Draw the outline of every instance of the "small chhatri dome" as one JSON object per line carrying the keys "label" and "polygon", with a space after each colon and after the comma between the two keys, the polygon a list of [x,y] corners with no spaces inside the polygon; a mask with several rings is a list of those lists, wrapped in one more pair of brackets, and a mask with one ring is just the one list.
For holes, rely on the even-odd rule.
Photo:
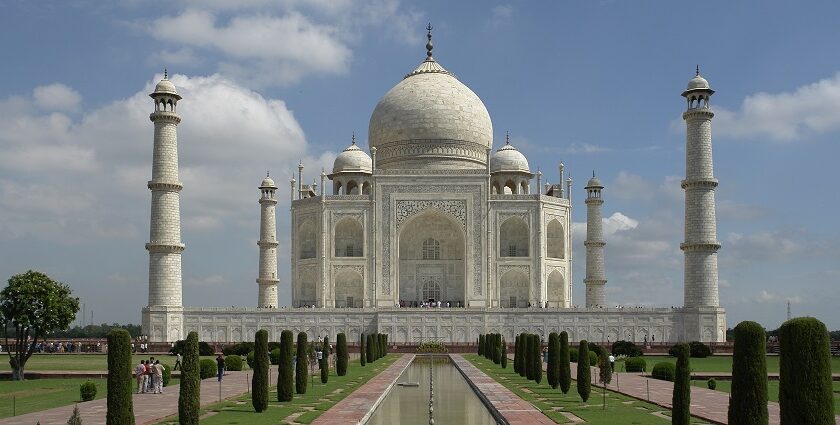
{"label": "small chhatri dome", "polygon": [[683,92],[683,96],[691,92],[698,91],[706,91],[714,93],[706,79],[700,75],[699,70],[699,65],[697,66],[695,76],[688,82],[686,90]]}
{"label": "small chhatri dome", "polygon": [[593,175],[591,179],[588,182],[585,188],[586,189],[603,189],[604,187],[601,182],[595,175],[594,171],[593,170]]}
{"label": "small chhatri dome", "polygon": [[270,177],[268,172],[265,174],[267,174],[265,178],[263,179],[259,188],[262,189],[277,189],[277,188],[274,181]]}
{"label": "small chhatri dome", "polygon": [[507,172],[519,172],[530,173],[528,161],[524,155],[509,143],[509,134],[506,134],[506,144],[496,151],[490,158],[490,173]]}
{"label": "small chhatri dome", "polygon": [[151,95],[170,95],[175,97],[179,99],[182,98],[178,94],[175,86],[168,78],[168,73],[165,69],[164,78],[157,83],[154,91]]}
{"label": "small chhatri dome", "polygon": [[353,133],[351,145],[338,155],[334,163],[333,174],[345,172],[346,173],[372,173],[372,160],[368,154],[357,146],[355,140],[355,136]]}

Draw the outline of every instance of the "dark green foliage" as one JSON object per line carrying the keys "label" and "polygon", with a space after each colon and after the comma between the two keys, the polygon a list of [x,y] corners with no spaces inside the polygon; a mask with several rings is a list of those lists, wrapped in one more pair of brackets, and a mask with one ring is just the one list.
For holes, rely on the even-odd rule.
{"label": "dark green foliage", "polygon": [[328,337],[325,337],[323,341],[322,350],[322,358],[320,366],[320,376],[321,382],[325,384],[328,382],[329,370],[329,342]]}
{"label": "dark green foliage", "polygon": [[243,368],[243,364],[242,360],[240,356],[233,354],[235,355],[225,356],[225,369],[229,371],[241,371]]}
{"label": "dark green foliage", "polygon": [[168,386],[171,379],[171,371],[172,373],[171,367],[165,364],[161,364],[162,367],[163,365],[162,382],[162,386],[164,387]]}
{"label": "dark green foliage", "polygon": [[277,391],[277,397],[279,402],[287,402],[293,400],[293,359],[292,355],[293,347],[293,333],[287,329],[281,332],[280,353],[280,361],[278,370]]}
{"label": "dark green foliage", "polygon": [[780,350],[780,381],[779,397],[781,425],[804,424],[821,425],[834,424],[834,407],[833,402],[829,335],[823,323],[814,318],[804,317],[789,320],[779,328]]}
{"label": "dark green foliage", "polygon": [[596,363],[592,365],[597,365],[597,360],[601,355],[602,353],[606,353],[606,350],[604,348],[597,344],[589,341],[588,346],[590,353],[594,353],[594,355],[596,359]]}
{"label": "dark green foliage", "polygon": [[569,391],[571,382],[570,359],[570,352],[567,332],[563,331],[560,335],[558,359],[558,382],[561,390],[565,395]]}
{"label": "dark green foliage", "polygon": [[[728,411],[728,423],[735,425],[767,425],[769,420],[767,405],[768,400],[766,356],[766,336],[763,328],[757,322],[745,321],[738,324],[734,329],[734,347],[732,369],[732,382],[731,393]],[[710,389],[717,384],[711,378],[708,383]]]}
{"label": "dark green foliage", "polygon": [[[198,346],[200,356],[210,356],[214,355],[214,350],[207,342],[201,341]],[[169,352],[174,355],[177,354],[184,354],[186,340],[179,340],[170,348]]]}
{"label": "dark green foliage", "polygon": [[268,386],[269,374],[268,331],[261,329],[255,333],[254,363],[252,380],[251,385],[251,391],[252,405],[257,413],[265,411],[268,406]]}
{"label": "dark green foliage", "polygon": [[[707,385],[708,389],[713,390],[715,390],[717,385],[716,384],[716,380],[713,378],[709,378],[707,381]],[[730,422],[732,421],[730,418]],[[765,424],[768,422],[764,422]],[[731,406],[731,401],[730,404]]]}
{"label": "dark green foliage", "polygon": [[190,332],[186,340],[184,347],[179,392],[178,410],[179,422],[182,425],[197,425],[199,422],[200,400],[200,371],[198,345],[198,336],[196,332]]}
{"label": "dark green foliage", "polygon": [[[570,362],[578,362],[579,352],[578,348],[572,347],[570,349]],[[597,356],[595,352],[589,351],[588,350],[588,354],[590,366],[594,366],[597,365]]]}
{"label": "dark green foliage", "polygon": [[107,356],[108,368],[108,374],[106,390],[107,398],[107,404],[106,425],[121,425],[126,424],[131,425],[135,423],[134,419],[132,395],[132,366],[131,362],[130,337],[129,333],[123,329],[114,329],[108,334],[108,352]]}
{"label": "dark green foliage", "polygon": [[643,354],[640,348],[637,347],[633,342],[621,340],[613,343],[611,349],[611,353],[615,356],[638,357]]}
{"label": "dark green foliage", "polygon": [[539,384],[542,380],[543,373],[542,362],[542,342],[538,335],[531,335],[534,340],[532,346],[532,350],[534,374],[534,381]]}
{"label": "dark green foliage", "polygon": [[625,359],[624,363],[626,372],[644,372],[646,369],[646,362],[644,358],[640,357],[631,357],[626,359]]}
{"label": "dark green foliage", "polygon": [[484,354],[485,337],[484,333],[479,335],[478,348],[478,354],[483,356]]}
{"label": "dark green foliage", "polygon": [[[703,358],[707,357],[711,355],[711,349],[706,345],[701,342],[697,341],[693,341],[688,344],[689,347],[690,357],[695,358]],[[680,344],[670,347],[668,353],[673,357],[678,357],[678,351],[677,347]]]}
{"label": "dark green foliage", "polygon": [[348,360],[348,352],[347,347],[346,336],[344,333],[340,333],[337,335],[336,358],[336,371],[338,376],[345,376],[347,372]]}
{"label": "dark green foliage", "polygon": [[[82,425],[82,419],[77,405],[76,404],[70,418],[68,418],[67,425]],[[40,424],[40,422],[37,423]]]}
{"label": "dark green foliage", "polygon": [[235,354],[240,356],[244,356],[254,350],[254,343],[249,341],[247,342],[242,342],[226,346],[221,350],[225,356],[229,356]]}
{"label": "dark green foliage", "polygon": [[360,337],[360,362],[361,366],[365,366],[366,364],[366,353],[367,351],[365,345],[366,340],[366,336],[363,332]]}
{"label": "dark green foliage", "polygon": [[307,390],[308,374],[307,342],[307,334],[304,332],[300,332],[297,337],[295,381],[295,389],[297,394],[305,394]]}
{"label": "dark green foliage", "polygon": [[201,380],[205,379],[210,378],[217,375],[217,365],[215,360],[209,359],[201,359],[199,365],[199,376]]}
{"label": "dark green foliage", "polygon": [[501,334],[492,334],[491,355],[492,359],[495,364],[501,364]]}
{"label": "dark green foliage", "polygon": [[672,399],[672,424],[681,425],[690,425],[690,390],[691,386],[690,377],[690,368],[689,361],[691,352],[689,346],[683,344],[679,344],[677,350],[677,358]]}
{"label": "dark green foliage", "polygon": [[507,366],[508,361],[507,346],[506,342],[504,338],[502,338],[501,351],[502,349],[501,358],[501,364],[502,368],[506,368]]}
{"label": "dark green foliage", "polygon": [[514,345],[514,372],[520,373],[520,362],[521,358],[520,351],[520,335],[516,335]]}
{"label": "dark green foliage", "polygon": [[375,359],[374,352],[375,348],[374,344],[374,334],[372,334],[367,336],[366,347],[365,355],[368,363],[372,363]]}
{"label": "dark green foliage", "polygon": [[95,383],[91,381],[86,381],[80,385],[80,397],[81,401],[89,401],[94,399],[97,393],[97,388]]}
{"label": "dark green foliage", "polygon": [[651,372],[651,376],[656,379],[664,380],[669,381],[674,381],[675,373],[675,364],[668,362],[659,362],[654,365]]}
{"label": "dark green foliage", "polygon": [[548,341],[548,351],[546,371],[547,382],[551,388],[556,388],[559,384],[559,338],[557,333],[551,331]]}
{"label": "dark green foliage", "polygon": [[253,368],[254,362],[254,352],[252,351],[246,355],[246,361],[247,365],[251,368]]}
{"label": "dark green foliage", "polygon": [[[586,362],[577,362],[577,391],[583,401],[586,402],[590,396],[591,390],[591,372],[590,365],[586,364]],[[589,349],[588,342],[585,340],[580,341],[578,352],[581,357],[588,358],[589,356]]]}
{"label": "dark green foliage", "polygon": [[270,360],[270,364],[273,365],[279,365],[280,357],[280,349],[278,346],[277,348],[271,349],[269,352],[268,356]]}
{"label": "dark green foliage", "polygon": [[532,334],[524,334],[525,342],[523,354],[524,355],[525,375],[526,379],[530,380],[534,380],[534,365],[532,356],[533,346],[533,341]]}
{"label": "dark green foliage", "polygon": [[601,350],[598,360],[599,374],[599,382],[603,384],[610,384],[612,377],[612,366],[609,361],[608,354],[606,350]]}

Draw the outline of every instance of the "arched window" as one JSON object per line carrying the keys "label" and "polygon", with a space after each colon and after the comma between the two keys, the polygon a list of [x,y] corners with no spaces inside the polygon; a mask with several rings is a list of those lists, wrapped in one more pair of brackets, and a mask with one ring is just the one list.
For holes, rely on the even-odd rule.
{"label": "arched window", "polygon": [[564,255],[565,251],[565,238],[562,224],[558,220],[554,219],[549,222],[547,228],[547,256],[550,258],[557,258],[561,259],[566,257]]}
{"label": "arched window", "polygon": [[361,257],[364,255],[363,250],[363,229],[362,225],[359,221],[352,218],[345,218],[337,223],[335,227],[334,246],[335,257]]}
{"label": "arched window", "polygon": [[341,181],[337,180],[334,180],[333,183],[333,194],[336,195],[341,195],[342,185]]}
{"label": "arched window", "polygon": [[440,245],[438,241],[432,238],[430,238],[423,241],[422,251],[424,260],[436,260],[440,259]]}
{"label": "arched window", "polygon": [[525,221],[518,217],[511,217],[504,221],[500,227],[499,236],[499,257],[529,257],[529,246],[530,238],[528,226]]}
{"label": "arched window", "polygon": [[351,180],[346,185],[345,194],[350,195],[355,195],[359,194],[359,189],[358,185],[355,181]]}
{"label": "arched window", "polygon": [[299,242],[299,258],[301,259],[316,258],[316,242],[315,227],[311,220],[307,220],[300,226],[298,238]]}
{"label": "arched window", "polygon": [[437,300],[441,300],[440,286],[438,282],[430,280],[423,283],[422,290],[422,298],[424,301]]}
{"label": "arched window", "polygon": [[364,194],[366,195],[370,193],[370,183],[366,181],[362,184],[362,194]]}

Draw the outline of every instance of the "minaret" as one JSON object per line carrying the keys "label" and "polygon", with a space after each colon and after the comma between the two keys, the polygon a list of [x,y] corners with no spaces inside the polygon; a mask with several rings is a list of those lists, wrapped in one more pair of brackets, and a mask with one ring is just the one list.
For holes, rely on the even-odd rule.
{"label": "minaret", "polygon": [[276,238],[276,224],[275,207],[278,201],[275,196],[277,188],[274,182],[268,174],[259,187],[261,194],[259,202],[261,208],[260,239],[257,243],[260,249],[259,268],[259,276],[256,280],[259,286],[259,290],[257,308],[278,308],[277,286],[279,281],[277,277],[277,256],[276,249],[278,245]]}
{"label": "minaret", "polygon": [[181,98],[165,72],[163,79],[156,86],[154,92],[149,95],[154,101],[155,109],[149,118],[154,124],[154,138],[152,178],[147,185],[151,192],[150,241],[145,246],[149,253],[149,278],[148,305],[150,309],[157,307],[182,307],[182,289],[181,254],[186,246],[181,242],[179,193],[183,187],[179,179],[177,139],[177,126],[181,120],[180,116],[176,113],[177,103]]}
{"label": "minaret", "polygon": [[604,287],[606,283],[604,263],[604,248],[606,244],[603,238],[602,223],[602,214],[601,210],[603,203],[601,192],[604,187],[593,171],[593,175],[586,185],[587,196],[585,203],[587,207],[587,237],[584,243],[586,250],[586,277],[584,281],[586,288],[586,308],[605,307],[605,300]]}
{"label": "minaret", "polygon": [[695,77],[689,81],[687,89],[681,94],[686,98],[688,110],[682,115],[686,123],[686,176],[681,185],[685,192],[685,242],[679,245],[685,256],[684,273],[684,307],[719,307],[717,253],[720,246],[716,236],[715,192],[718,182],[714,177],[712,154],[711,121],[714,115],[710,107],[710,98],[714,92],[710,87],[706,79],[699,75],[699,66]]}

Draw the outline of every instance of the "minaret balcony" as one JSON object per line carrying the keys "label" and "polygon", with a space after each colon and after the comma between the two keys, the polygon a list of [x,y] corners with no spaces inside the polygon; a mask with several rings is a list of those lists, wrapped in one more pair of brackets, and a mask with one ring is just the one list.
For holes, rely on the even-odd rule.
{"label": "minaret balcony", "polygon": [[714,178],[702,178],[700,179],[686,179],[681,181],[681,185],[682,189],[697,188],[715,189],[718,185],[718,180]]}
{"label": "minaret balcony", "polygon": [[145,248],[151,253],[182,253],[185,249],[185,245],[181,243],[175,243],[153,242],[145,244]]}
{"label": "minaret balcony", "polygon": [[683,120],[696,119],[712,119],[714,116],[714,112],[710,108],[706,108],[700,107],[702,108],[696,108],[690,109],[683,113]]}
{"label": "minaret balcony", "polygon": [[685,242],[680,244],[680,249],[685,252],[716,252],[720,249],[721,245],[719,242],[715,241],[716,242]]}
{"label": "minaret balcony", "polygon": [[262,248],[275,248],[280,244],[276,241],[263,241],[261,240],[257,242],[257,245]]}
{"label": "minaret balcony", "polygon": [[177,113],[169,111],[156,111],[150,114],[150,120],[153,122],[170,122],[178,125],[181,121],[181,117]]}
{"label": "minaret balcony", "polygon": [[183,184],[180,182],[151,181],[147,181],[147,187],[151,190],[156,190],[165,191],[178,192],[183,189]]}

